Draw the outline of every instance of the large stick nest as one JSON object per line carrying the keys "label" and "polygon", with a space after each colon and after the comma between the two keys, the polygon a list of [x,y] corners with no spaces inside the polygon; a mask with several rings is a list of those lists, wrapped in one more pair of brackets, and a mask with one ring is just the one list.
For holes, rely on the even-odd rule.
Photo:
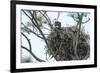
{"label": "large stick nest", "polygon": [[[76,40],[74,38],[76,37],[76,33],[79,31],[76,31],[76,27],[74,26],[70,27],[63,27],[59,29],[58,28],[54,28],[52,32],[51,30],[51,32],[48,36],[47,38],[48,40],[48,44],[49,48],[47,48],[47,54],[50,56],[54,57],[57,61],[72,60],[85,60],[89,58],[90,54],[90,45],[89,41],[90,41],[89,35],[84,32],[84,30],[80,30],[80,33],[78,41],[77,40],[78,44],[76,49],[75,51],[75,45],[72,43]],[[76,54],[75,52],[76,51]]]}

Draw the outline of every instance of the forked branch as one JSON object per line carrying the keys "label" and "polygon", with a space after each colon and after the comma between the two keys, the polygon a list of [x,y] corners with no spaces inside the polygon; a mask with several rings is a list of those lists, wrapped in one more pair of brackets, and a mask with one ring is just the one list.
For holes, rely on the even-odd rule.
{"label": "forked branch", "polygon": [[29,52],[32,56],[34,58],[38,61],[41,62],[45,62],[45,61],[39,58],[31,51],[25,47],[23,46],[20,47],[22,48]]}

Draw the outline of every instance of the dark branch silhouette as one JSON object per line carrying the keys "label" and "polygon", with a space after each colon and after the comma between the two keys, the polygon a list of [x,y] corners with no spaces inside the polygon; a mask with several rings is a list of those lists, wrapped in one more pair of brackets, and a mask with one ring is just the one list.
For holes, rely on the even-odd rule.
{"label": "dark branch silhouette", "polygon": [[27,36],[23,33],[21,32],[22,35],[27,39],[29,46],[30,51],[32,51],[32,47],[30,41]]}
{"label": "dark branch silhouette", "polygon": [[[46,44],[49,49],[49,46],[46,37],[44,36],[44,34],[41,29],[37,25],[39,25],[36,19],[34,18],[34,15],[32,19],[29,15],[23,10],[24,13],[25,13],[25,14],[31,21],[37,29],[38,29],[41,35],[41,34]],[[55,57],[55,55],[52,49],[50,49],[51,50],[51,52],[54,57],[57,60],[57,58]],[[35,23],[37,23],[35,24]],[[33,20],[34,20],[34,21]],[[37,24],[37,25],[36,24]]]}
{"label": "dark branch silhouette", "polygon": [[44,38],[40,36],[38,36],[40,35],[36,33],[29,28],[22,22],[21,24],[23,24],[25,26],[21,28],[25,30],[24,28],[27,28],[29,31],[30,32],[34,34],[38,37],[42,39]]}
{"label": "dark branch silhouette", "polygon": [[81,23],[84,24],[88,22],[89,20],[90,22],[90,18],[87,18],[89,19],[84,22]]}
{"label": "dark branch silhouette", "polygon": [[21,31],[21,34],[25,37],[28,42],[29,46],[29,49],[25,48],[27,47],[21,46],[21,47],[28,51],[37,61],[41,62],[45,62],[45,61],[40,59],[36,56],[35,55],[32,51],[32,47],[30,41],[27,36],[23,33]]}
{"label": "dark branch silhouette", "polygon": [[25,47],[23,46],[20,47],[28,51],[32,56],[34,58],[38,61],[41,62],[45,62],[45,61],[39,58],[31,51]]}
{"label": "dark branch silhouette", "polygon": [[47,21],[49,26],[50,26],[51,29],[53,29],[50,18],[49,17],[46,13],[43,14],[42,12],[44,11],[40,11],[40,12]]}

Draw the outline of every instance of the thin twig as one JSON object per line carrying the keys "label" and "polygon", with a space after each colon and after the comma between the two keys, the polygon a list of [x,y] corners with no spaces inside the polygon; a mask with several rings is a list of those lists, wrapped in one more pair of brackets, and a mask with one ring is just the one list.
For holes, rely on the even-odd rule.
{"label": "thin twig", "polygon": [[38,36],[40,35],[36,33],[26,26],[22,21],[21,25],[22,23],[24,25],[23,29],[25,27],[29,29],[27,30],[31,30],[29,31],[34,34],[38,37],[42,39],[44,38],[40,36]]}
{"label": "thin twig", "polygon": [[41,11],[39,12],[43,15],[41,16],[45,16],[44,17],[47,21],[51,29],[53,29],[52,24],[51,26],[51,21],[49,17],[46,13],[44,15]]}
{"label": "thin twig", "polygon": [[84,22],[81,23],[84,24],[88,22],[89,20],[90,22],[90,18]]}
{"label": "thin twig", "polygon": [[21,32],[21,34],[27,39],[29,46],[31,52],[32,50],[32,49],[30,41],[25,34]]}
{"label": "thin twig", "polygon": [[[31,17],[25,11],[23,11],[25,14],[31,21],[34,25],[39,30],[40,33],[43,36],[43,38],[48,48],[49,48],[48,42],[47,41],[46,37],[44,35],[41,29],[37,26],[38,24],[37,20],[33,17],[33,19],[31,19]],[[58,59],[56,58],[52,49],[50,49],[53,56],[55,57],[56,60]],[[33,20],[34,19],[34,21]],[[35,23],[37,23],[35,24]],[[37,24],[37,25],[36,24]]]}
{"label": "thin twig", "polygon": [[59,11],[56,19],[58,20],[56,21],[58,21],[60,14],[60,13]]}
{"label": "thin twig", "polygon": [[34,58],[38,61],[41,62],[45,62],[45,61],[39,58],[31,51],[25,47],[23,46],[20,47],[28,51],[32,56]]}
{"label": "thin twig", "polygon": [[43,26],[42,28],[47,30],[50,31],[51,31],[51,30]]}

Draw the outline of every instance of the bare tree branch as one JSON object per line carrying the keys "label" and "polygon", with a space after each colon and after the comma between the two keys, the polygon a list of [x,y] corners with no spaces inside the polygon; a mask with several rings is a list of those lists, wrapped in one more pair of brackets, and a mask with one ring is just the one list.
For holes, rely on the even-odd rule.
{"label": "bare tree branch", "polygon": [[40,12],[44,17],[47,21],[49,26],[50,26],[51,29],[53,29],[52,24],[51,26],[51,21],[48,15],[45,13],[43,14],[40,10]]}
{"label": "bare tree branch", "polygon": [[27,17],[31,19],[31,17],[23,10],[22,10]]}
{"label": "bare tree branch", "polygon": [[82,21],[84,13],[81,13],[81,15],[78,13],[79,22],[78,20],[77,24],[79,27],[78,26],[78,31],[75,33],[76,37],[74,36],[73,44],[74,52],[74,53],[76,57],[76,59],[79,59],[79,57],[77,53],[77,48],[79,40],[81,27],[82,23]]}
{"label": "bare tree branch", "polygon": [[24,25],[23,29],[25,26],[30,32],[34,34],[38,37],[42,39],[44,38],[40,36],[38,36],[40,35],[36,33],[29,28],[22,22],[23,23],[20,23]]}
{"label": "bare tree branch", "polygon": [[45,61],[39,58],[31,51],[25,47],[23,46],[20,47],[28,51],[32,56],[34,58],[38,61],[41,62],[45,62]]}
{"label": "bare tree branch", "polygon": [[60,14],[60,12],[58,12],[57,18],[57,22],[58,21]]}
{"label": "bare tree branch", "polygon": [[[38,26],[34,24],[40,32],[41,36],[42,35],[45,42],[48,48],[49,48],[49,47],[46,37],[45,37],[43,32],[42,31]],[[56,58],[54,53],[52,49],[50,49],[52,54],[57,61],[57,58]],[[35,18],[33,18],[36,23],[38,24]],[[32,23],[35,23],[32,21],[31,19]]]}
{"label": "bare tree branch", "polygon": [[43,26],[42,28],[47,30],[50,31],[51,31],[51,30]]}
{"label": "bare tree branch", "polygon": [[[44,35],[41,29],[37,26],[38,24],[37,20],[33,17],[33,19],[25,11],[23,11],[25,14],[31,21],[34,25],[39,30],[40,33],[43,36],[43,38],[48,48],[49,48],[48,42],[47,41],[46,37]],[[57,58],[55,56],[54,53],[52,49],[50,49],[52,54],[57,61]],[[37,23],[35,24],[35,23]],[[33,21],[34,20],[34,21]],[[37,25],[36,24],[37,24]]]}
{"label": "bare tree branch", "polygon": [[22,35],[27,39],[29,46],[30,51],[32,51],[32,49],[30,41],[25,34],[21,32]]}
{"label": "bare tree branch", "polygon": [[90,19],[90,18],[84,22],[81,23],[83,24],[87,23]]}
{"label": "bare tree branch", "polygon": [[[28,10],[29,13],[33,20],[34,15],[31,13],[32,12]],[[34,12],[35,12],[35,11],[34,10]]]}

